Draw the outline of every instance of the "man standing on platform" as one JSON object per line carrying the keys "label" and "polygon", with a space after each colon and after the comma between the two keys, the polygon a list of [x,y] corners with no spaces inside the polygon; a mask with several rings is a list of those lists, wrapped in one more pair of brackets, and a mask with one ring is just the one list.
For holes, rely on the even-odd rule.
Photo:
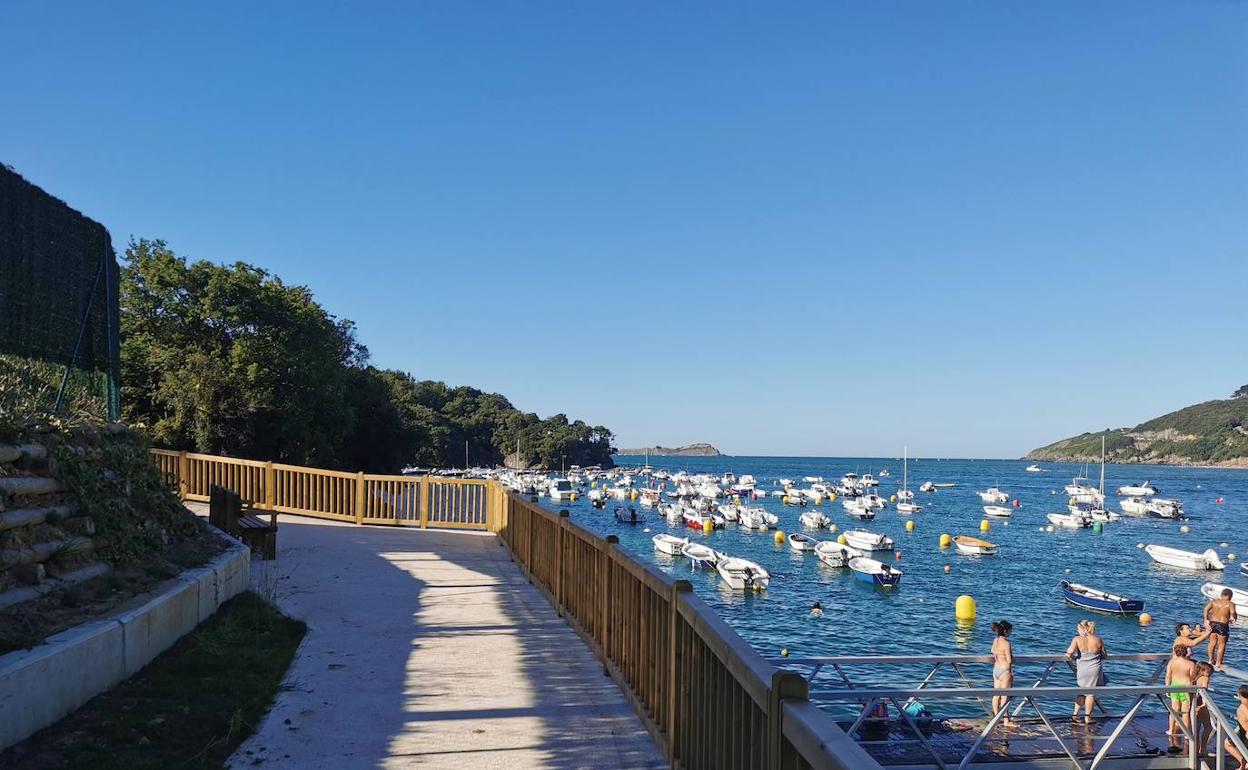
{"label": "man standing on platform", "polygon": [[1209,663],[1221,670],[1229,636],[1230,624],[1238,618],[1235,606],[1231,600],[1232,594],[1231,588],[1222,589],[1220,596],[1212,601],[1205,607],[1204,616],[1210,632],[1208,654]]}

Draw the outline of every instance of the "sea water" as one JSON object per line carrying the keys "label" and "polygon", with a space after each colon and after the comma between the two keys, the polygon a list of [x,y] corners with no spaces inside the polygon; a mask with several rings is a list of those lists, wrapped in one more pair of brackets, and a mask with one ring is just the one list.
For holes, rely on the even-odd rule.
{"label": "sea water", "polygon": [[[1199,622],[1206,601],[1199,589],[1206,580],[1248,590],[1240,562],[1248,557],[1248,469],[1106,465],[1107,509],[1119,510],[1115,487],[1153,481],[1161,497],[1181,499],[1191,520],[1184,522],[1125,515],[1098,534],[1089,529],[1045,532],[1047,512],[1066,512],[1065,485],[1085,468],[1071,464],[1041,463],[1044,473],[1025,473],[1028,462],[1005,460],[910,459],[909,483],[923,512],[903,516],[891,502],[872,522],[860,522],[848,516],[839,500],[818,506],[840,530],[859,528],[890,535],[900,556],[874,555],[904,571],[901,587],[889,590],[861,583],[846,569],[827,568],[813,553],[800,553],[774,541],[775,531],[749,531],[732,524],[709,535],[668,523],[658,512],[631,501],[608,500],[604,509],[594,509],[586,498],[557,505],[543,497],[546,507],[568,510],[573,520],[602,535],[617,534],[622,546],[672,576],[689,580],[696,592],[765,657],[775,657],[784,648],[792,656],[987,654],[993,639],[990,623],[1001,618],[1013,623],[1016,654],[1064,653],[1081,618],[1092,618],[1110,653],[1168,652],[1176,621]],[[902,484],[901,459],[741,457],[650,457],[651,467],[700,473],[754,475],[761,490],[773,491],[783,477],[804,488],[803,476],[821,476],[833,486],[845,472],[892,474],[880,480],[878,494],[888,500]],[[664,531],[758,562],[771,573],[770,589],[757,594],[731,591],[714,572],[694,572],[686,559],[656,553],[650,538]],[[1154,622],[1144,627],[1137,618],[1097,614],[1065,604],[1058,585],[1064,579],[1143,601]],[[1154,564],[1138,545],[1161,544],[1198,552],[1214,547],[1228,566],[1225,572],[1185,571]],[[1011,519],[990,519],[991,531],[981,534],[982,504],[976,492],[997,485],[1021,503]],[[798,519],[803,510],[770,496],[750,503],[778,514],[784,532],[803,532],[819,539],[836,539],[837,533],[804,529]],[[987,557],[966,556],[939,546],[940,534],[980,536],[1000,546],[998,555]],[[1248,664],[1248,622],[1233,627],[1225,663],[1239,668]],[[956,622],[954,602],[962,594],[973,596],[979,608],[975,623]],[[643,525],[618,525],[611,513],[621,503],[646,513]],[[917,486],[926,481],[955,483],[953,488],[920,494]],[[617,457],[619,465],[642,465],[643,457]],[[823,616],[811,618],[809,608],[816,600],[823,605]],[[1094,486],[1099,482],[1099,465],[1085,469]],[[916,522],[913,533],[904,528],[908,520]]]}

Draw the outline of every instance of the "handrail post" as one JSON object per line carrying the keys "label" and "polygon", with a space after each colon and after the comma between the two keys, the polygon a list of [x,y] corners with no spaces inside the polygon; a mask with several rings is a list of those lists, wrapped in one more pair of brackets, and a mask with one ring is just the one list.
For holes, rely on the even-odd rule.
{"label": "handrail post", "polygon": [[678,737],[677,733],[679,723],[677,711],[680,700],[679,688],[681,667],[682,663],[678,646],[678,625],[680,617],[679,604],[682,599],[681,594],[693,591],[689,580],[677,580],[673,583],[669,598],[668,658],[667,663],[668,699],[667,708],[668,724],[664,726],[667,734],[667,760],[670,767],[676,767]]}
{"label": "handrail post", "polygon": [[431,477],[426,474],[421,481],[420,504],[420,528],[427,528],[428,524],[428,516],[431,498]]}
{"label": "handrail post", "polygon": [[535,531],[537,515],[534,508],[530,506],[526,510],[528,521],[527,534],[526,564],[529,575],[530,582],[534,581],[534,553]]}
{"label": "handrail post", "polygon": [[601,611],[602,611],[600,644],[602,652],[603,671],[604,675],[610,675],[608,663],[610,659],[610,629],[612,602],[612,573],[615,547],[619,541],[616,535],[608,535],[605,540],[605,544],[601,551],[603,566],[601,577]]}
{"label": "handrail post", "polygon": [[554,591],[556,614],[562,618],[564,611],[564,586],[565,582],[564,573],[564,554],[565,534],[570,518],[570,512],[563,508],[559,513],[558,525],[555,536],[555,542],[556,562]]}
{"label": "handrail post", "polygon": [[182,500],[186,500],[189,490],[188,482],[189,470],[189,460],[186,452],[182,450],[179,454],[178,477],[179,495]]}
{"label": "handrail post", "polygon": [[273,462],[268,460],[265,464],[264,480],[265,492],[265,505],[271,511],[276,510],[276,475]]}
{"label": "handrail post", "polygon": [[354,509],[355,522],[358,526],[363,524],[367,498],[366,495],[366,482],[364,473],[361,471],[356,474],[355,484]]}
{"label": "handrail post", "polygon": [[767,717],[767,769],[772,770],[780,770],[783,751],[782,717],[783,713],[782,701],[792,699],[807,700],[809,691],[806,679],[796,672],[787,670],[776,670],[773,674],[768,692]]}

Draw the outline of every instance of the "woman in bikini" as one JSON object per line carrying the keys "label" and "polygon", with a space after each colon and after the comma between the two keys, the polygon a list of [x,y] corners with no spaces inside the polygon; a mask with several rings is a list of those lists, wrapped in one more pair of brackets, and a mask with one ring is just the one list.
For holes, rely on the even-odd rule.
{"label": "woman in bikini", "polygon": [[[1012,666],[1014,658],[1011,643],[1009,637],[1012,631],[1012,624],[1008,621],[1002,620],[991,624],[992,631],[997,635],[992,644],[992,653],[994,660],[993,678],[994,688],[1001,689],[1013,687],[1013,677]],[[994,715],[1007,706],[1008,696],[994,696],[992,700]],[[1013,726],[1013,721],[1006,715],[1003,722],[1005,726]]]}
{"label": "woman in bikini", "polygon": [[[1104,683],[1103,661],[1107,653],[1101,638],[1095,634],[1096,623],[1087,619],[1079,621],[1077,627],[1078,635],[1073,638],[1066,652],[1067,657],[1076,659],[1076,678],[1078,686],[1089,688],[1100,686]],[[1091,714],[1095,704],[1095,696],[1090,693],[1076,697],[1072,720],[1077,720],[1081,700],[1085,715],[1083,720],[1085,724],[1090,724],[1092,720]]]}

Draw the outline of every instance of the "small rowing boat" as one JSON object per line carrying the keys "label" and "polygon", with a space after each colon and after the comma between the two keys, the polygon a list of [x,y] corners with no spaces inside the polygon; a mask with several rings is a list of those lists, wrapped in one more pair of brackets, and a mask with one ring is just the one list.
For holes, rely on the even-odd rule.
{"label": "small rowing boat", "polygon": [[813,551],[820,541],[800,533],[794,533],[789,535],[787,539],[790,546],[793,550],[801,552],[808,551]]}
{"label": "small rowing boat", "polygon": [[992,505],[986,505],[982,507],[984,514],[991,517],[1006,518],[1012,517],[1013,512],[1011,508],[1006,506]]}
{"label": "small rowing boat", "polygon": [[1130,599],[1069,581],[1062,581],[1060,585],[1063,591],[1066,602],[1093,611],[1124,615],[1141,613],[1145,607],[1142,600]]}
{"label": "small rowing boat", "polygon": [[683,547],[689,543],[688,538],[681,538],[665,533],[654,535],[652,541],[656,550],[662,553],[674,556],[679,556]]}
{"label": "small rowing boat", "polygon": [[1191,552],[1164,546],[1151,544],[1145,546],[1144,551],[1156,562],[1164,565],[1191,570],[1224,570],[1225,566],[1221,561],[1216,551],[1212,549],[1208,549],[1202,553]]}
{"label": "small rowing boat", "polygon": [[770,577],[768,572],[757,563],[738,557],[725,556],[717,561],[716,568],[720,576],[729,587],[735,590],[751,590],[758,591],[765,590],[768,586]]}
{"label": "small rowing boat", "polygon": [[1248,616],[1248,592],[1220,584],[1210,582],[1202,585],[1201,592],[1205,597],[1211,600],[1220,598],[1223,590],[1229,588],[1232,593],[1231,601],[1235,606],[1238,612]]}
{"label": "small rowing boat", "polygon": [[894,541],[885,535],[855,529],[843,533],[847,544],[853,548],[866,552],[892,550],[894,546]]}
{"label": "small rowing boat", "polygon": [[838,568],[847,566],[850,559],[865,555],[862,552],[843,544],[832,541],[820,541],[813,550],[820,561],[829,566]]}
{"label": "small rowing boat", "polygon": [[867,583],[883,587],[890,588],[899,585],[903,572],[873,559],[865,557],[857,557],[849,560],[849,567],[854,572],[855,578]]}
{"label": "small rowing boat", "polygon": [[969,536],[960,535],[953,538],[953,543],[959,552],[968,555],[995,555],[998,549],[997,545],[981,539]]}
{"label": "small rowing boat", "polygon": [[685,557],[689,559],[694,569],[708,570],[714,569],[719,556],[719,553],[707,546],[697,543],[691,542],[682,547],[681,552]]}

